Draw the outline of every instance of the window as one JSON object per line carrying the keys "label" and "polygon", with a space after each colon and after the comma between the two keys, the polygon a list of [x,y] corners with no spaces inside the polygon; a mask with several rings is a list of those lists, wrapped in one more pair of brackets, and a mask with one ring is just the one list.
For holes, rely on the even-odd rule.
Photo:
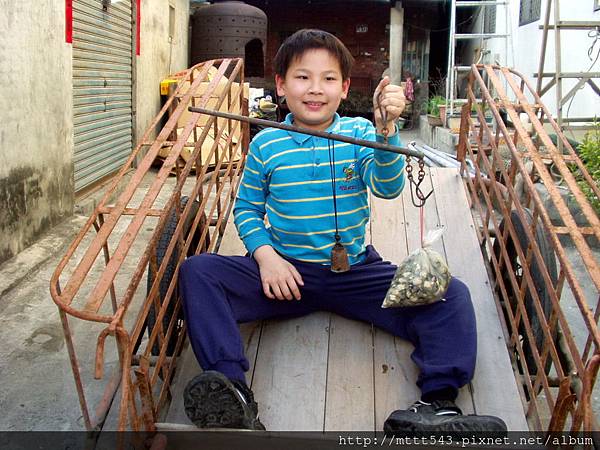
{"label": "window", "polygon": [[484,29],[483,33],[490,34],[496,33],[496,5],[487,5],[483,7],[485,8],[484,15]]}
{"label": "window", "polygon": [[244,49],[245,75],[247,77],[264,77],[264,66],[263,43],[258,39],[253,39],[246,44]]}
{"label": "window", "polygon": [[520,2],[519,21],[519,25],[525,25],[539,20],[541,11],[541,0],[521,0]]}
{"label": "window", "polygon": [[594,0],[594,11],[600,10],[600,0]]}

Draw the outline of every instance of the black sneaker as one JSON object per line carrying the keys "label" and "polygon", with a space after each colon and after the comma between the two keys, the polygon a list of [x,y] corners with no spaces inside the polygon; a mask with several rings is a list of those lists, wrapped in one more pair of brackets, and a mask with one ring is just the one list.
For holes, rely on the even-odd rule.
{"label": "black sneaker", "polygon": [[183,393],[185,411],[190,420],[199,428],[226,428],[260,430],[265,430],[264,425],[258,420],[258,408],[251,390],[243,384],[236,381],[231,381],[222,373],[214,371],[206,371],[190,380]]}
{"label": "black sneaker", "polygon": [[505,422],[499,417],[478,415],[463,415],[461,410],[453,401],[445,400],[439,400],[428,403],[419,400],[406,410],[398,410],[393,412],[384,423],[384,432],[389,434],[402,432],[413,434],[444,432],[469,432],[484,431],[488,433],[506,433],[507,429]]}

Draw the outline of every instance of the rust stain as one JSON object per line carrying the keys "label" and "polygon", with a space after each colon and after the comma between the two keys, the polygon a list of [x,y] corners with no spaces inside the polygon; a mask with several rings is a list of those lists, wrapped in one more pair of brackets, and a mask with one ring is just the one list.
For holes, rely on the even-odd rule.
{"label": "rust stain", "polygon": [[[241,148],[248,140],[249,126],[209,117],[200,127],[200,114],[187,111],[192,99],[204,108],[209,102],[216,108],[226,106],[230,112],[248,115],[243,88],[243,60],[221,59],[199,64],[176,76],[180,79],[177,89],[150,125],[125,164],[115,177],[94,211],[59,263],[51,279],[50,290],[61,316],[64,335],[86,428],[92,430],[103,420],[119,388],[119,430],[151,430],[153,426],[152,414],[168,402],[176,361],[186,336],[185,324],[180,319],[181,301],[176,289],[179,265],[189,255],[218,250],[239,184],[246,150]],[[79,355],[76,349],[78,327],[70,327],[69,320],[106,323],[103,334],[115,336],[120,364],[91,413],[85,394],[85,386],[80,359],[89,360],[91,355]],[[168,140],[170,149],[149,187],[143,184],[143,180]],[[175,187],[169,187],[170,196],[164,205],[155,205],[165,183],[173,172],[176,176]],[[153,364],[146,367],[136,381],[130,372],[131,362],[143,357]],[[143,250],[133,271],[126,261],[129,251],[135,245],[141,245]],[[94,373],[102,376],[103,361],[103,339],[98,339]],[[19,197],[39,198],[43,192],[32,181],[28,192]],[[159,219],[150,239],[140,234],[157,215]],[[114,289],[117,275],[125,276],[126,288]],[[128,218],[126,230],[117,232],[116,225],[124,215]],[[145,298],[140,307],[130,308],[132,302],[142,291]],[[109,205],[109,199],[119,186],[121,193],[115,203]],[[97,260],[103,263],[99,277],[92,276]],[[132,197],[142,191],[143,199],[132,208]],[[184,158],[181,151],[193,141],[193,150]],[[147,286],[140,280],[151,271],[152,277]],[[161,122],[163,127],[155,140],[150,139]],[[194,201],[182,202],[184,183],[186,196]],[[209,132],[215,142],[208,140],[208,149],[204,144]],[[132,329],[124,326],[126,319],[135,324]],[[157,247],[161,246],[161,263],[157,259]],[[31,339],[46,341],[42,334]],[[188,176],[195,169],[195,177]],[[135,169],[129,178],[128,171]]]}
{"label": "rust stain", "polygon": [[[538,403],[543,403],[551,397],[551,431],[578,431],[589,428],[593,414],[589,405],[590,393],[594,385],[600,341],[597,319],[600,314],[600,298],[587,297],[564,246],[567,240],[573,243],[578,258],[589,274],[593,284],[600,290],[600,264],[589,246],[590,237],[600,238],[600,221],[581,189],[581,184],[599,196],[600,190],[533,87],[520,73],[505,67],[486,65],[472,65],[467,90],[468,103],[462,109],[458,157],[465,171],[467,158],[476,166],[476,176],[463,178],[469,193],[474,216],[481,222],[477,235],[494,277],[499,309],[503,310],[511,356],[526,394],[528,417],[540,424],[547,411],[538,411]],[[583,350],[575,341],[560,301],[565,281],[578,307],[573,309],[588,336]],[[555,183],[548,161],[561,176],[565,186],[579,205],[585,220],[577,220]],[[586,374],[583,381],[575,379],[573,392],[561,384],[562,391],[558,398],[548,395],[554,383],[547,374],[555,372],[562,381],[576,374]],[[528,133],[521,120],[521,114],[526,114],[533,128],[533,133]],[[553,143],[546,129],[552,129],[560,145]],[[539,194],[537,181],[543,185],[547,201]],[[514,124],[509,128],[501,115],[501,110]],[[559,217],[551,217],[550,205]],[[496,126],[488,125],[490,115]],[[570,404],[580,405],[575,412]],[[473,106],[476,116],[470,114]]]}

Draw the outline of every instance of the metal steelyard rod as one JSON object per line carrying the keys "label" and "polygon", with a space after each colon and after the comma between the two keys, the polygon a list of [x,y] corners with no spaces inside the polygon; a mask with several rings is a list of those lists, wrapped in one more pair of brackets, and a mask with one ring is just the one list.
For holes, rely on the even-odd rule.
{"label": "metal steelyard rod", "polygon": [[262,119],[252,118],[246,116],[194,107],[189,107],[188,110],[192,112],[216,116],[222,118],[236,120],[261,126],[270,127],[301,133],[333,140],[357,145],[409,156],[420,159],[424,157],[424,153],[418,150],[411,148],[395,146],[368,140],[352,138],[338,134],[298,127],[282,123]]}

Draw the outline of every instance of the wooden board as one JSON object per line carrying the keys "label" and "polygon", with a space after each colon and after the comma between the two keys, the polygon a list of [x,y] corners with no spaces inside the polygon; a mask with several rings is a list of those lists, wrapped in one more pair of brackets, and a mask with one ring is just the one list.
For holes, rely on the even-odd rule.
{"label": "wooden board", "polygon": [[[267,321],[243,325],[244,329],[254,327],[254,338],[245,343],[254,354],[246,353],[252,367],[247,375],[248,383],[251,387],[259,404],[259,416],[269,430],[322,430],[324,421],[327,369],[327,360],[329,341],[330,314],[320,313],[304,318],[285,321]],[[240,255],[246,252],[231,219],[227,226],[219,253],[227,255]]]}
{"label": "wooden board", "polygon": [[[384,421],[393,410],[405,408],[420,398],[420,391],[416,385],[418,371],[410,356],[414,348],[410,343],[401,339],[390,337],[386,339],[384,332],[377,330],[378,339],[375,346],[376,362],[376,416],[377,430],[381,430]],[[414,206],[411,199],[410,188],[408,183],[400,199],[391,201],[372,197],[372,219],[371,224],[372,242],[384,258],[396,264],[401,263],[406,256],[421,247],[420,209]],[[423,214],[423,231],[424,235],[430,230],[441,228],[434,191],[425,203]],[[473,403],[469,385],[460,391],[457,402],[465,413],[473,413]],[[433,189],[428,172],[421,185],[421,189],[426,196]],[[434,250],[445,256],[444,241],[440,240],[433,245]],[[390,367],[400,369],[395,375]],[[390,375],[386,376],[385,369],[390,370]],[[381,364],[382,370],[377,370]],[[395,362],[390,365],[390,360]]]}
{"label": "wooden board", "polygon": [[[343,318],[334,314],[331,318],[329,342],[328,367],[326,392],[325,431],[353,430],[362,431],[372,431],[375,427],[375,420],[373,412],[375,406],[374,353],[374,331],[371,325]],[[366,228],[365,242],[370,242],[370,223]]]}
{"label": "wooden board", "polygon": [[[440,217],[438,208],[439,196],[439,191],[433,187],[430,173],[440,169],[431,169],[426,171],[426,175],[420,188],[425,196],[434,189],[431,195],[426,201],[423,217],[423,237],[425,238],[428,232],[437,230],[441,228],[446,229],[446,224]],[[420,213],[419,208],[415,207],[410,199],[410,193],[407,189],[405,206],[406,230],[409,252],[412,252],[421,247]],[[465,414],[470,414],[474,413],[474,406],[471,393],[471,386],[468,385],[459,390],[459,395],[457,399],[457,404]],[[432,246],[433,250],[437,252],[444,257],[448,264],[448,259],[446,243],[447,239],[452,239],[452,236],[447,231],[442,235],[442,239],[435,242]],[[468,281],[464,280],[469,285]]]}
{"label": "wooden board", "polygon": [[[407,407],[421,395],[415,383],[419,372],[410,357],[413,349],[411,344],[380,330],[327,313],[318,313],[292,320],[258,322],[242,326],[247,354],[252,367],[247,377],[258,401],[261,420],[271,431],[296,430],[335,430],[380,431],[386,418],[393,410]],[[447,228],[443,239],[433,247],[446,257],[452,272],[470,287],[476,311],[479,350],[475,380],[461,390],[458,402],[465,413],[492,414],[502,417],[513,431],[527,429],[522,407],[475,232],[462,182],[454,169],[432,169],[424,181],[423,190],[426,194],[432,185],[435,191],[427,203],[425,215],[426,229]],[[412,206],[408,186],[400,198],[392,201],[370,198],[372,219],[367,231],[367,241],[372,243],[383,257],[397,264],[420,244],[418,209]],[[232,223],[228,223],[220,254],[241,254],[245,251]],[[166,418],[166,422],[188,423],[181,406],[175,406],[186,383],[178,381],[174,388],[173,415]],[[193,361],[182,363],[182,380],[191,376],[188,365],[198,372],[192,350],[186,349],[187,357]]]}
{"label": "wooden board", "polygon": [[341,431],[345,430],[366,431],[373,431],[375,426],[373,413],[374,405],[373,341],[372,326],[343,318],[332,313],[329,331],[329,348],[326,399],[325,424],[325,431]]}
{"label": "wooden board", "polygon": [[[374,369],[375,391],[375,431],[381,431],[385,420],[393,410],[404,408],[413,403],[419,396],[418,388],[415,383],[418,375],[416,368],[410,357],[414,347],[408,342],[395,337],[382,330],[374,329]],[[410,201],[406,189],[400,198],[392,200],[384,200],[371,196],[371,242],[383,258],[396,264],[405,259],[408,254],[408,246],[406,232],[405,203]]]}
{"label": "wooden board", "polygon": [[478,331],[478,351],[476,371],[472,386],[474,406],[476,414],[489,414],[499,416],[505,420],[510,430],[527,430],[528,428],[497,312],[476,234],[463,183],[457,171],[450,169],[431,170],[431,175],[440,217],[447,229],[444,242],[447,250],[447,258],[452,273],[468,285],[475,308]]}
{"label": "wooden board", "polygon": [[299,319],[264,322],[252,387],[259,406],[259,412],[261,420],[269,430],[276,431],[287,430],[292,431],[323,430],[326,392],[328,346],[330,319],[331,313],[319,312]]}

